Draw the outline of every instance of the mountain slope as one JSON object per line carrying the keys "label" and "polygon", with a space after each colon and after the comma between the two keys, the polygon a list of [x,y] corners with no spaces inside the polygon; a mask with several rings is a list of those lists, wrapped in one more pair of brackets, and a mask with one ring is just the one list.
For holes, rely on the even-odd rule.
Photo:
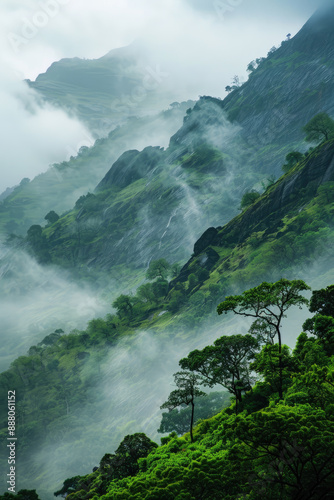
{"label": "mountain slope", "polygon": [[26,178],[2,200],[0,200],[0,233],[7,234],[14,233],[23,236],[31,225],[44,223],[44,217],[51,209],[60,214],[70,209],[78,198],[82,195],[86,195],[88,191],[92,191],[114,162],[124,151],[130,148],[144,147],[153,143],[158,145],[165,142],[179,127],[186,111],[193,103],[189,101],[157,115],[146,118],[128,120],[124,125],[113,130],[105,138],[97,139],[94,145],[90,147],[82,146],[78,154],[73,149],[71,158],[67,161],[51,166],[46,172],[39,175],[30,182]]}
{"label": "mountain slope", "polygon": [[[225,226],[209,230],[196,242],[194,255],[175,280],[171,282],[169,295],[157,305],[137,301],[131,317],[113,316],[91,322],[87,330],[66,336],[55,332],[38,345],[31,348],[28,356],[23,356],[15,361],[9,370],[0,376],[2,390],[7,391],[8,384],[17,388],[20,397],[18,402],[22,448],[21,453],[21,477],[24,484],[34,485],[29,476],[38,478],[37,483],[43,485],[41,491],[47,490],[52,477],[58,481],[65,476],[64,470],[85,471],[93,466],[111,433],[113,438],[111,446],[125,434],[134,414],[137,427],[131,424],[131,429],[144,428],[153,433],[158,418],[155,394],[161,394],[161,377],[175,369],[175,363],[184,353],[221,334],[221,321],[215,312],[217,304],[229,293],[239,292],[266,279],[274,280],[284,274],[289,277],[302,277],[316,258],[318,265],[314,273],[316,286],[326,286],[332,282],[334,265],[332,252],[334,236],[333,220],[334,206],[334,140],[321,145],[272,186],[255,203]],[[91,459],[83,451],[87,445],[85,439],[93,443]],[[224,334],[235,333],[234,326],[224,322]],[[54,458],[51,469],[43,465],[46,455]],[[190,286],[191,273],[199,279],[196,285]],[[103,422],[103,433],[97,425],[97,413]],[[285,340],[292,345],[298,331]],[[133,333],[139,330],[148,332],[137,336]],[[29,456],[29,463],[23,465],[27,452]],[[47,442],[46,454],[41,451]],[[85,427],[84,435],[77,429]],[[177,293],[176,307],[172,304]],[[43,419],[43,430],[40,424],[41,414]],[[162,371],[160,359],[164,359]],[[0,401],[6,402],[4,394]]]}
{"label": "mountain slope", "polygon": [[[334,37],[332,28],[334,21],[334,6],[316,12],[295,37],[283,43],[281,47],[264,60],[256,70],[250,74],[249,80],[241,87],[233,91],[223,102],[223,108],[230,120],[241,125],[243,136],[251,148],[257,145],[263,145],[263,155],[267,168],[270,164],[273,174],[278,175],[278,166],[277,162],[282,145],[290,145],[291,150],[297,147],[302,147],[303,135],[301,129],[312,117],[323,110],[334,116],[334,102],[333,98],[334,84]],[[264,149],[270,144],[269,151]]]}
{"label": "mountain slope", "polygon": [[201,289],[208,293],[210,285],[216,284],[223,290],[255,285],[262,280],[277,280],[281,275],[294,273],[300,276],[307,276],[315,278],[315,274],[322,275],[333,273],[334,263],[332,249],[334,234],[332,220],[334,209],[334,140],[323,143],[272,186],[245,211],[223,227],[209,228],[195,244],[193,256],[182,269],[179,276],[170,285],[172,289],[183,283],[185,285],[191,275],[201,267],[205,267],[211,273],[209,279]]}
{"label": "mountain slope", "polygon": [[137,43],[123,48],[113,50],[101,58],[91,60],[75,58],[71,59],[63,59],[52,64],[45,73],[39,75],[34,82],[28,80],[28,85],[42,95],[46,101],[61,107],[74,114],[81,120],[87,124],[97,138],[107,133],[116,126],[123,123],[129,117],[134,116],[138,117],[154,114],[167,107],[173,101],[177,100],[176,93],[166,92],[163,85],[163,79],[169,77],[151,61],[144,47]]}
{"label": "mountain slope", "polygon": [[[111,269],[124,264],[126,269],[145,269],[150,260],[173,255],[173,261],[184,260],[189,255],[194,241],[206,226],[221,221],[227,222],[236,212],[236,207],[247,184],[266,179],[253,172],[247,160],[247,152],[237,137],[239,129],[230,125],[216,100],[203,97],[186,117],[187,132],[184,140],[179,145],[173,136],[168,149],[147,147],[142,151],[128,151],[119,158],[92,194],[77,201],[75,208],[42,232],[52,261],[66,266],[70,264],[83,269]],[[211,138],[213,127],[217,137]]]}

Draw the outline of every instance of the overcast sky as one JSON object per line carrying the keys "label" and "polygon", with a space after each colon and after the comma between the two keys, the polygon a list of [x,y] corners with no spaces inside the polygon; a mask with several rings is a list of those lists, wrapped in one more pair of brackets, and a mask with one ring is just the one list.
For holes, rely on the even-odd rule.
{"label": "overcast sky", "polygon": [[224,97],[224,88],[232,79],[235,74],[246,77],[246,66],[254,58],[266,55],[273,45],[278,46],[288,33],[295,34],[319,6],[326,4],[323,0],[202,0],[77,0],[0,0],[0,67],[1,71],[0,88],[1,124],[0,145],[2,151],[0,192],[7,186],[17,183],[24,177],[32,177],[47,168],[47,164],[64,159],[68,150],[74,151],[75,145],[91,141],[89,132],[80,124],[71,120],[64,114],[51,108],[41,109],[37,103],[31,104],[34,96],[27,91],[21,81],[25,78],[35,79],[38,74],[45,71],[53,61],[66,57],[99,58],[113,48],[127,45],[136,40],[142,40],[152,48],[154,62],[169,75],[169,84],[180,90],[180,98],[196,98],[202,94]]}

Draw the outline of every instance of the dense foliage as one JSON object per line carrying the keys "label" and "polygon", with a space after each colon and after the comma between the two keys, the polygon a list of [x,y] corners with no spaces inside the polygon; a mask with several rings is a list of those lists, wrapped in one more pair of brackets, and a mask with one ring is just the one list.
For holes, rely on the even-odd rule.
{"label": "dense foliage", "polygon": [[[113,455],[105,455],[101,461],[100,466],[89,475],[66,480],[63,487],[57,494],[68,493],[68,500],[100,499],[169,500],[180,499],[198,500],[203,499],[214,500],[244,498],[250,499],[267,498],[273,500],[310,500],[331,499],[334,486],[334,365],[332,356],[334,341],[332,335],[334,317],[330,315],[324,317],[321,312],[332,313],[333,286],[312,293],[310,311],[328,319],[326,325],[314,326],[310,337],[304,332],[299,336],[293,354],[285,345],[281,355],[284,360],[284,374],[283,397],[279,398],[272,380],[275,376],[276,367],[272,360],[272,356],[278,344],[264,342],[262,350],[255,354],[255,361],[248,367],[263,375],[250,390],[244,388],[245,393],[238,415],[234,411],[233,404],[211,418],[198,422],[194,432],[194,443],[188,433],[180,438],[174,433],[162,440],[162,445],[158,447],[142,434],[127,436]],[[207,366],[208,373],[218,373],[215,367]],[[273,298],[268,291],[267,301],[272,302]],[[194,359],[194,353],[190,353],[188,361]],[[272,284],[273,288],[280,288],[279,284]],[[254,335],[255,331],[252,327],[249,334]],[[220,342],[215,342],[216,350]],[[318,334],[319,327],[323,335]]]}

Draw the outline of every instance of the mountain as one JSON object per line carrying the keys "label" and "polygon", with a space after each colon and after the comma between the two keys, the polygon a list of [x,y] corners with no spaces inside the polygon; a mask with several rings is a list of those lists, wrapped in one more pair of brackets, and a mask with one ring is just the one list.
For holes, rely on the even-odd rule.
{"label": "mountain", "polygon": [[[296,65],[294,40],[288,41],[261,63],[244,86],[233,91],[225,100],[203,97],[187,112],[182,126],[172,137],[166,149],[154,145],[144,148],[131,148],[113,161],[97,181],[93,192],[78,197],[74,208],[42,227],[35,220],[24,241],[14,237],[14,244],[35,254],[45,268],[52,264],[76,272],[83,280],[118,279],[119,296],[106,318],[93,318],[85,329],[66,329],[66,335],[57,325],[0,375],[1,404],[6,416],[8,386],[18,388],[17,416],[20,427],[20,486],[38,488],[44,498],[48,498],[66,477],[88,473],[107,451],[116,449],[123,436],[138,431],[155,438],[160,418],[159,406],[170,389],[169,376],[178,369],[178,360],[196,348],[201,349],[221,336],[247,332],[250,324],[219,320],[215,308],[229,293],[239,293],[265,279],[272,281],[282,277],[306,279],[314,288],[333,284],[333,176],[334,140],[329,140],[307,152],[301,128],[319,111],[332,111],[330,92],[320,107],[318,86],[332,86],[331,64],[319,59],[321,38],[323,42],[322,60],[329,62],[333,47],[330,25],[320,12],[310,20],[298,35],[301,58]],[[286,174],[275,181],[270,176],[279,174],[286,154],[299,146],[303,153],[300,159]],[[160,270],[144,282],[146,269],[152,270],[157,258],[167,258],[170,263],[185,262],[182,269]],[[219,461],[227,450],[219,447],[222,426],[214,424],[225,416],[203,423],[204,430],[212,426]],[[251,204],[238,214],[243,195],[254,188],[262,191]],[[293,325],[285,340],[291,347],[301,329]],[[272,118],[277,101],[285,117],[280,128],[278,118]],[[190,448],[192,459],[202,459],[204,450]],[[4,451],[7,437],[5,421],[0,440]],[[310,86],[312,90],[300,105],[295,102]],[[279,421],[285,423],[292,415],[284,409]],[[304,65],[309,79],[301,81],[300,67]],[[166,463],[162,461],[156,477],[163,477]],[[312,48],[307,59],[307,38],[313,39]],[[212,443],[209,431],[202,442]],[[334,8],[330,8],[326,16],[332,20]],[[308,402],[299,390],[298,399]],[[92,479],[100,481],[99,470]],[[184,445],[170,441],[172,446]],[[233,490],[235,497],[242,492]]]}
{"label": "mountain", "polygon": [[[158,404],[165,378],[176,368],[177,360],[191,350],[215,339],[221,333],[222,323],[215,312],[216,306],[227,294],[238,292],[269,277],[271,281],[282,276],[303,277],[308,273],[309,283],[319,287],[332,282],[334,265],[331,248],[334,236],[332,224],[334,173],[334,139],[319,146],[273,185],[246,210],[224,226],[207,230],[195,244],[194,255],[170,284],[168,295],[154,302],[133,296],[133,309],[129,312],[91,321],[86,331],[75,331],[68,335],[55,331],[29,350],[28,355],[18,358],[0,377],[1,387],[15,386],[20,396],[17,415],[20,422],[21,450],[21,484],[31,487],[38,484],[44,497],[70,469],[73,475],[91,469],[106,448],[112,449],[129,430],[144,429],[153,437],[159,421]],[[235,333],[236,324],[224,321],[224,335]],[[300,331],[296,330],[284,339],[291,345]],[[246,324],[241,324],[236,327],[243,331]],[[316,262],[313,275],[310,268]],[[90,457],[85,451],[89,445]],[[4,431],[1,438],[7,439]]]}
{"label": "mountain", "polygon": [[[206,227],[224,224],[236,215],[240,200],[245,192],[254,189],[261,191],[276,177],[280,176],[286,154],[296,149],[305,152],[307,148],[302,128],[318,111],[333,112],[333,97],[334,75],[332,63],[334,44],[331,22],[334,18],[334,10],[331,6],[325,14],[321,10],[311,18],[296,36],[268,55],[251,74],[247,82],[229,94],[224,100],[203,96],[185,117],[183,125],[172,137],[166,151],[149,150],[125,153],[113,165],[109,174],[100,183],[87,203],[82,199],[83,206],[78,206],[52,227],[44,230],[52,261],[56,260],[67,267],[69,261],[82,268],[109,269],[113,266],[124,265],[137,268],[145,268],[150,260],[173,255],[173,261],[184,261],[191,250],[194,241]],[[134,177],[127,177],[126,185],[111,184],[117,170],[122,172],[128,169],[139,171]],[[81,226],[85,234],[85,245],[78,249],[77,229]],[[150,167],[142,171],[140,166],[151,154]],[[66,252],[66,248],[73,249],[75,256]]]}
{"label": "mountain", "polygon": [[64,59],[52,64],[45,73],[39,75],[34,82],[27,79],[29,86],[40,94],[46,101],[58,106],[75,115],[82,121],[87,124],[96,137],[101,137],[130,117],[140,117],[155,114],[165,108],[172,102],[178,100],[177,92],[167,92],[163,84],[168,75],[152,60],[141,43],[137,42],[127,47],[112,50],[101,58],[91,60],[78,58]]}
{"label": "mountain", "polygon": [[60,214],[71,208],[79,197],[93,190],[120,154],[129,148],[144,147],[150,144],[162,144],[181,126],[185,112],[194,103],[190,101],[182,103],[175,104],[173,108],[149,117],[128,119],[124,125],[115,128],[106,137],[97,139],[91,147],[82,146],[78,152],[70,151],[72,155],[69,160],[50,166],[46,172],[42,173],[31,180],[23,179],[18,187],[10,189],[0,200],[0,233],[5,234],[14,233],[18,235],[25,235],[28,228],[33,224],[40,224],[45,222],[44,216],[52,209]]}
{"label": "mountain", "polygon": [[[332,28],[334,20],[334,7],[318,10],[291,40],[283,42],[281,46],[260,63],[256,70],[251,73],[247,82],[227,96],[222,105],[232,123],[238,123],[242,128],[241,133],[251,148],[259,148],[259,159],[265,159],[264,164],[272,169],[272,173],[278,174],[279,164],[277,160],[281,158],[282,148],[288,144],[290,149],[302,147],[303,135],[301,128],[317,113],[324,111],[333,116],[334,112],[333,92],[334,88],[334,36]],[[262,161],[257,168],[262,168]]]}

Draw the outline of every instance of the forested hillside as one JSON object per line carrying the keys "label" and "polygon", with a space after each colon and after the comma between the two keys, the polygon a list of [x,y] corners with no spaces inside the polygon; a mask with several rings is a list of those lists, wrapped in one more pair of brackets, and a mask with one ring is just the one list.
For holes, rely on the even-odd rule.
{"label": "forested hillside", "polygon": [[[21,353],[0,375],[1,441],[1,468],[7,470],[7,393],[15,387],[17,428],[19,439],[17,495],[5,493],[0,499],[49,500],[54,494],[71,499],[206,499],[331,500],[334,486],[333,397],[334,257],[334,102],[333,97],[334,7],[318,11],[295,36],[250,65],[248,82],[232,87],[224,100],[204,95],[196,102],[173,103],[169,110],[156,115],[128,119],[90,147],[81,148],[78,155],[19,185],[0,200],[1,253],[0,286],[6,305],[22,323],[22,333],[9,333],[0,353],[8,357],[14,347]],[[32,85],[48,99],[75,110],[94,128],[100,116],[96,102],[106,98],[104,84],[116,97],[119,87],[130,89],[138,83],[125,50],[98,60],[69,59],[55,64]],[[117,77],[111,90],[101,79],[104,72]],[[98,83],[100,92],[91,100],[91,91]],[[20,298],[31,295],[33,307]],[[171,137],[161,145],[157,139]],[[22,344],[30,347],[23,355]]]}

